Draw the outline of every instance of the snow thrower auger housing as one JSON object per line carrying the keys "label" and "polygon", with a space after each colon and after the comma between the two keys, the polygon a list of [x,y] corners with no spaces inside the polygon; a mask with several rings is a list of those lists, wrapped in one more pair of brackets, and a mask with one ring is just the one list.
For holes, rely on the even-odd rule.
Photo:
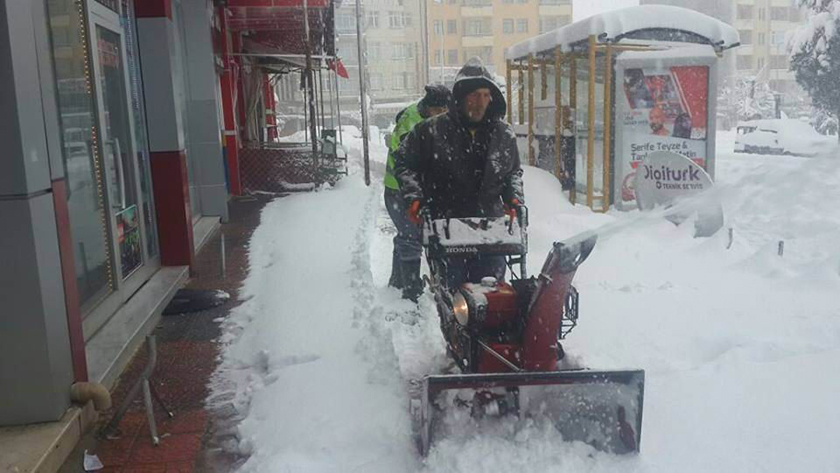
{"label": "snow thrower auger housing", "polygon": [[[434,297],[448,352],[463,374],[426,376],[419,384],[412,401],[412,412],[419,449],[424,456],[428,451],[447,407],[444,393],[456,391],[455,397],[448,396],[454,407],[469,407],[471,416],[502,415],[529,415],[548,416],[564,440],[585,442],[600,450],[616,453],[639,452],[640,443],[644,380],[644,372],[640,370],[616,371],[558,370],[558,363],[564,356],[561,340],[578,324],[579,294],[571,284],[578,266],[586,260],[596,242],[595,234],[555,243],[537,277],[527,277],[526,268],[528,211],[524,206],[517,211],[517,217],[425,219],[423,241],[430,272],[428,282]],[[510,278],[506,281],[490,277],[449,288],[446,275],[448,261],[452,258],[481,258],[490,256],[504,257]]]}

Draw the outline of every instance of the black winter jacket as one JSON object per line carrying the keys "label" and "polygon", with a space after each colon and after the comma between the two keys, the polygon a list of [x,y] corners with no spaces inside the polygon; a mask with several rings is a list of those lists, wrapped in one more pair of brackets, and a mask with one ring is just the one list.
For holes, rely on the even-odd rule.
{"label": "black winter jacket", "polygon": [[[407,203],[418,199],[428,207],[433,218],[456,217],[502,216],[504,211],[503,205],[517,199],[524,204],[521,169],[515,135],[511,126],[503,121],[506,109],[505,99],[492,77],[476,57],[470,60],[457,75],[453,90],[453,102],[448,113],[426,120],[418,125],[408,134],[395,154],[395,174],[400,183],[400,188]],[[490,88],[492,97],[483,121],[471,132],[461,112],[461,103],[467,92],[475,89],[475,85]]]}

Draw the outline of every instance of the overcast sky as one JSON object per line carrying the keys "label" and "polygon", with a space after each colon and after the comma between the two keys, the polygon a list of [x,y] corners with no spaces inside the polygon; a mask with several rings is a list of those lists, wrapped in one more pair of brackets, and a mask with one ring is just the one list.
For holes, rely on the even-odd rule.
{"label": "overcast sky", "polygon": [[638,0],[573,0],[573,21],[577,21],[583,19],[592,15],[626,7],[638,5]]}

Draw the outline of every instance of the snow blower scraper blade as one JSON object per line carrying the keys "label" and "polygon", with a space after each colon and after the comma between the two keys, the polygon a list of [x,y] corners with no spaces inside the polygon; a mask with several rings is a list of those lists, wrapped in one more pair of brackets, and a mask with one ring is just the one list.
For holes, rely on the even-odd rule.
{"label": "snow blower scraper blade", "polygon": [[463,409],[463,405],[448,405],[444,392],[458,389],[458,397],[463,398],[465,392],[485,393],[491,391],[506,392],[516,398],[507,404],[516,406],[502,413],[534,418],[548,418],[565,441],[581,441],[601,451],[615,454],[638,453],[640,449],[644,387],[644,370],[610,371],[570,370],[566,371],[450,375],[437,375],[424,378],[418,408],[415,415],[417,442],[422,455],[426,455],[434,442],[436,434],[441,434],[440,424],[449,409]]}

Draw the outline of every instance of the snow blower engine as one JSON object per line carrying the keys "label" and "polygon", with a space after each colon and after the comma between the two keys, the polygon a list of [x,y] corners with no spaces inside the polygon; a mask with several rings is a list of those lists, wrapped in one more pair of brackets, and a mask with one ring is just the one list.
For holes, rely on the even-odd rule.
{"label": "snow blower engine", "polygon": [[[561,342],[578,323],[579,294],[571,284],[578,266],[585,261],[595,245],[596,235],[587,234],[554,244],[538,276],[527,277],[526,268],[528,212],[525,206],[519,208],[517,217],[425,219],[423,243],[430,272],[428,283],[433,293],[448,352],[462,373],[426,376],[419,382],[412,400],[412,414],[418,447],[425,456],[437,435],[446,434],[443,419],[449,409],[467,409],[472,418],[492,416],[548,417],[565,441],[580,441],[612,454],[638,452],[640,447],[644,380],[643,370],[599,371],[584,369],[559,369],[558,362],[565,357]],[[487,277],[478,282],[466,282],[457,287],[447,286],[446,269],[451,258],[480,258],[490,256],[504,256],[510,281]]]}

